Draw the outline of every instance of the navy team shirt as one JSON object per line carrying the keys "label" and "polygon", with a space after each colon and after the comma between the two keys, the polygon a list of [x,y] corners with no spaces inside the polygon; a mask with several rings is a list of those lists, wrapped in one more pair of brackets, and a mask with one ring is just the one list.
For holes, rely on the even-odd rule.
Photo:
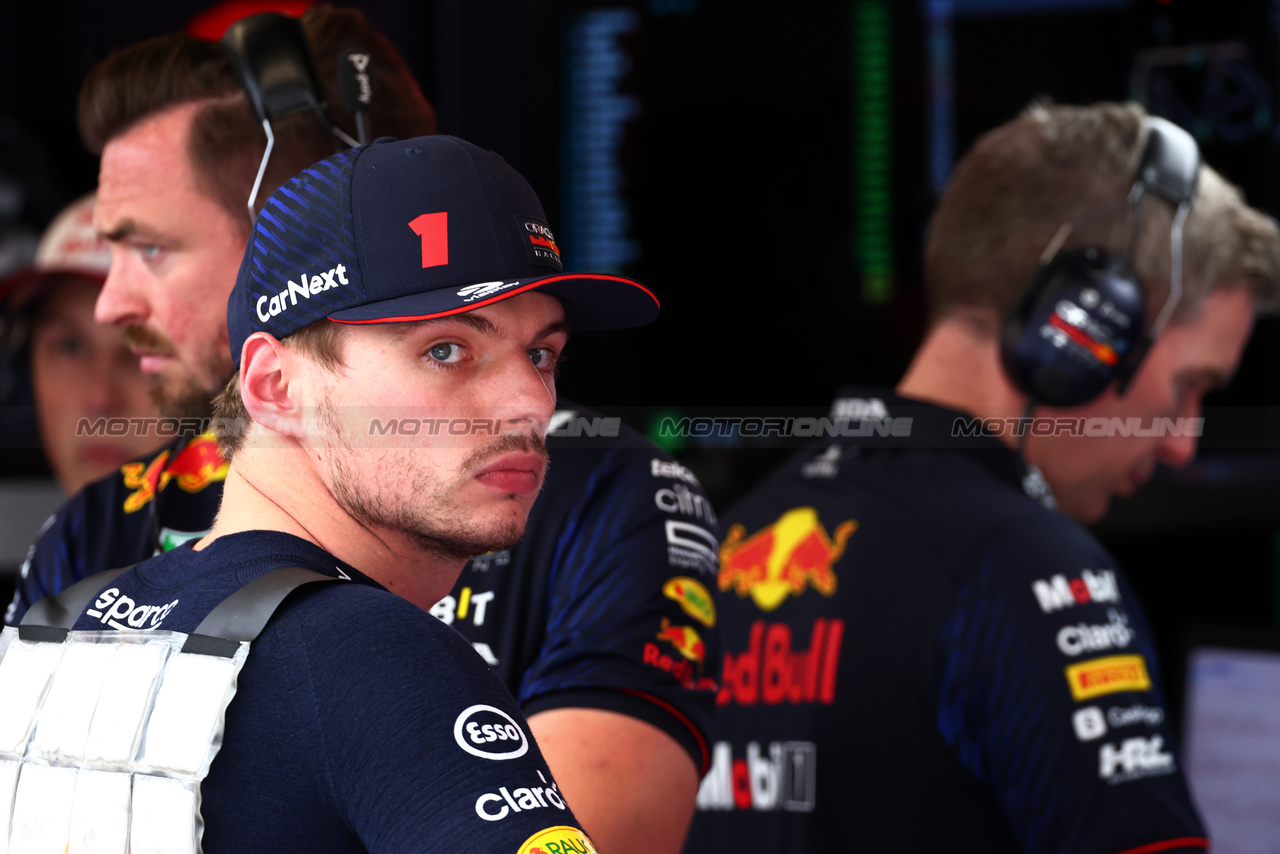
{"label": "navy team shirt", "polygon": [[1188,793],[1165,713],[1151,629],[1116,562],[1084,528],[1045,505],[1052,499],[1038,471],[1024,471],[1014,453],[993,436],[975,435],[966,415],[883,394],[841,398],[835,408],[850,436],[822,439],[759,485],[727,514],[716,595],[725,653],[711,769],[703,781],[686,851],[853,851],[1109,854],[1204,850],[1209,842]]}
{"label": "navy team shirt", "polygon": [[[514,853],[546,829],[577,826],[508,691],[461,637],[429,615],[311,543],[281,532],[253,531],[223,536],[198,553],[188,544],[145,562],[109,583],[101,594],[115,602],[131,600],[136,608],[173,605],[165,616],[147,627],[190,633],[222,599],[259,576],[283,566],[301,566],[346,581],[302,586],[285,600],[251,648],[227,712],[224,742],[201,787],[204,850],[212,852],[395,852],[463,850]],[[501,723],[514,722],[529,747],[522,756],[487,756],[485,741],[465,744],[469,724]],[[88,608],[74,628],[111,630],[111,613]]]}
{"label": "navy team shirt", "polygon": [[[710,591],[714,588],[719,532],[715,514],[694,474],[620,422],[562,399],[547,440],[552,462],[542,491],[534,504],[524,538],[514,549],[478,557],[466,565],[454,590],[430,612],[465,636],[494,668],[527,715],[556,707],[592,707],[623,713],[657,726],[683,746],[699,770],[706,770],[709,756],[706,735],[713,710],[720,655]],[[98,571],[131,565],[208,530],[216,513],[226,472],[212,435],[178,440],[147,459],[128,464],[117,474],[85,487],[47,523],[24,565],[5,623],[16,624],[31,603]]]}

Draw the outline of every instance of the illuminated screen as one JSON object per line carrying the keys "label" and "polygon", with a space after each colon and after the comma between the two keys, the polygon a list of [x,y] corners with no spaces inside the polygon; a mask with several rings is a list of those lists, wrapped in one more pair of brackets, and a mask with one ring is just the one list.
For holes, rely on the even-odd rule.
{"label": "illuminated screen", "polygon": [[1184,718],[1186,771],[1194,796],[1210,832],[1215,854],[1273,851],[1280,836],[1280,652],[1200,646],[1189,657]]}

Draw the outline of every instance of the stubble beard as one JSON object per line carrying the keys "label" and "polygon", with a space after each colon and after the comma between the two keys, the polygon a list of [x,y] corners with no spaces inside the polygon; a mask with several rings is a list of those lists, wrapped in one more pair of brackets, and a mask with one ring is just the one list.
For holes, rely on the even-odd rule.
{"label": "stubble beard", "polygon": [[201,386],[192,377],[184,376],[174,382],[158,376],[151,376],[148,391],[149,397],[162,417],[172,419],[209,419],[212,415],[212,394]]}
{"label": "stubble beard", "polygon": [[[366,527],[386,529],[404,535],[421,551],[452,561],[465,561],[473,556],[514,547],[522,537],[527,523],[527,512],[495,523],[481,523],[469,517],[460,505],[459,495],[480,469],[492,459],[512,451],[537,452],[547,461],[547,452],[544,442],[536,434],[503,436],[474,450],[464,461],[457,477],[442,483],[426,473],[418,473],[408,491],[409,499],[397,494],[390,504],[378,498],[368,484],[360,479],[350,462],[350,456],[339,451],[330,455],[330,490],[338,504],[354,519]],[[320,406],[320,417],[343,450],[352,451],[352,445],[342,431],[332,405],[326,400]],[[507,501],[520,500],[511,495]],[[425,447],[419,453],[431,453]]]}
{"label": "stubble beard", "polygon": [[[178,365],[182,372],[176,376],[150,375],[149,380],[148,395],[162,417],[173,419],[209,419],[212,415],[214,397],[235,371],[228,355],[221,359],[211,357],[203,367],[210,376],[224,377],[223,382],[213,389],[205,388],[184,366]],[[124,337],[126,345],[144,347],[159,354],[176,357],[176,348],[167,337],[141,324],[134,324],[125,328]]]}

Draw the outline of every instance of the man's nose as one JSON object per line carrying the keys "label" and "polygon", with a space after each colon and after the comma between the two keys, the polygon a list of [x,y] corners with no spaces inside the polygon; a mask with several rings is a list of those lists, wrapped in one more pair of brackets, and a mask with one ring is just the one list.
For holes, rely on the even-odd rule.
{"label": "man's nose", "polygon": [[108,325],[123,326],[144,321],[149,316],[149,307],[145,299],[135,285],[128,263],[120,251],[113,249],[111,266],[95,305],[94,318],[96,322]]}

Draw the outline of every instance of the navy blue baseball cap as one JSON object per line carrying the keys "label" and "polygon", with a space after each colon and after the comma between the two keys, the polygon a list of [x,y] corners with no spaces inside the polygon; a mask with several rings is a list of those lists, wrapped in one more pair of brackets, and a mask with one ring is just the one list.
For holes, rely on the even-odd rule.
{"label": "navy blue baseball cap", "polygon": [[597,330],[640,326],[656,318],[660,304],[642,284],[616,275],[564,272],[558,247],[540,203],[530,185],[499,156],[455,137],[436,135],[400,141],[384,140],[328,157],[289,180],[269,197],[257,219],[228,304],[228,327],[233,360],[238,367],[244,341],[257,330],[281,338],[322,318],[350,324],[419,321],[470,311],[535,289],[560,299],[572,329]]}

